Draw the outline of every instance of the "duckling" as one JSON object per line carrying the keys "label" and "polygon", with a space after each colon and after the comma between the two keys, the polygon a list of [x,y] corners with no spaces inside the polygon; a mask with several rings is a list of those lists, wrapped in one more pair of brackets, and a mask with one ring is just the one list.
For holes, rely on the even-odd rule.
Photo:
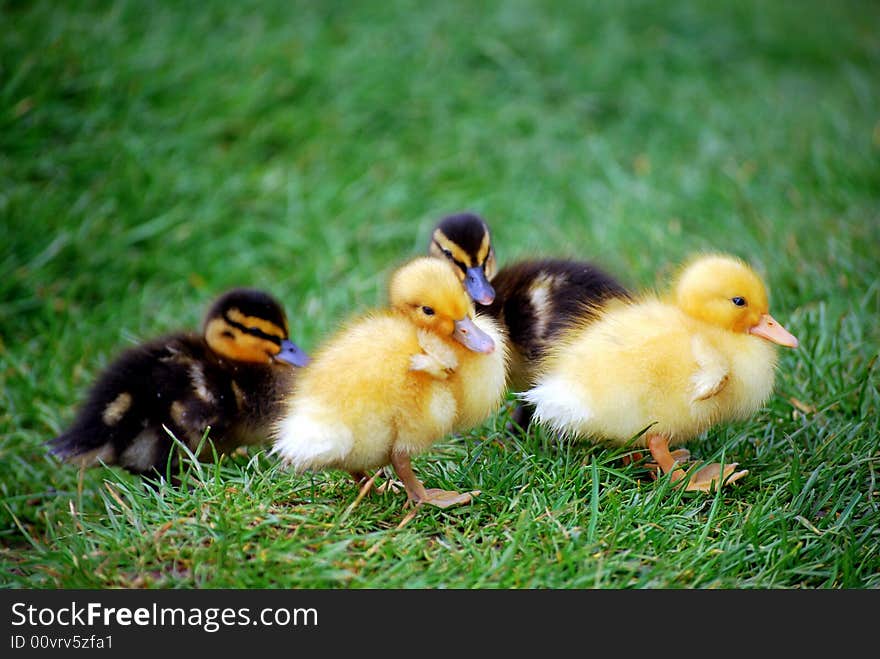
{"label": "duckling", "polygon": [[473,301],[484,306],[492,303],[495,297],[495,292],[490,282],[496,272],[495,255],[488,226],[481,217],[473,213],[464,212],[447,216],[440,221],[432,232],[429,253],[433,256],[446,259],[454,265],[454,270]]}
{"label": "duckling", "polygon": [[460,432],[480,424],[498,408],[505,390],[506,344],[502,331],[492,319],[475,315],[473,306],[452,267],[441,259],[424,256],[405,263],[392,274],[389,285],[389,306],[352,320],[317,350],[312,361],[301,373],[284,406],[283,415],[275,425],[273,452],[298,473],[308,470],[343,469],[359,483],[368,472],[390,464],[403,483],[410,501],[443,507],[470,502],[473,494],[426,488],[412,470],[411,456],[421,453],[449,433]]}
{"label": "duckling", "polygon": [[[279,394],[291,384],[296,370],[308,362],[308,356],[288,338],[288,324],[282,307],[271,295],[255,289],[235,288],[218,297],[204,316],[203,333],[181,332],[152,340],[123,352],[99,376],[69,429],[48,442],[52,455],[85,467],[102,463],[118,465],[135,474],[164,474],[170,457],[173,471],[180,459],[165,428],[195,451],[208,427],[218,453],[230,452],[239,446],[265,442],[269,422],[279,411]],[[201,458],[211,457],[210,449],[206,446]]]}
{"label": "duckling", "polygon": [[535,385],[522,396],[536,407],[535,418],[558,432],[621,445],[638,436],[637,445],[647,447],[661,469],[676,483],[686,482],[686,490],[708,491],[720,484],[741,480],[749,471],[736,469],[737,464],[712,464],[694,472],[682,469],[668,447],[685,443],[719,423],[748,418],[762,406],[773,390],[777,356],[774,344],[795,348],[799,341],[770,315],[767,289],[757,274],[743,260],[724,254],[707,254],[693,258],[680,272],[670,295],[663,298],[647,293],[635,301],[607,305],[596,318],[563,331],[549,351]]}
{"label": "duckling", "polygon": [[[506,331],[510,343],[509,386],[516,392],[524,392],[533,381],[547,348],[565,327],[575,322],[581,323],[594,316],[602,306],[616,299],[631,299],[626,288],[602,268],[588,261],[549,258],[521,260],[496,271],[495,253],[487,223],[479,216],[472,213],[461,213],[443,218],[433,232],[428,253],[451,261],[475,303],[485,304],[485,312],[500,322]],[[511,422],[522,430],[527,429],[535,408],[521,400],[511,414]]]}

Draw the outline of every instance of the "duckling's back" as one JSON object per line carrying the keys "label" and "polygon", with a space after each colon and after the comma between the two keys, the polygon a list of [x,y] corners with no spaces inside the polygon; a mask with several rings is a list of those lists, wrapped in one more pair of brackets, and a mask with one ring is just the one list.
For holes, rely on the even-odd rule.
{"label": "duckling's back", "polygon": [[235,364],[216,357],[199,335],[182,333],[157,339],[125,351],[103,371],[90,390],[74,421],[66,431],[49,442],[51,452],[59,458],[87,466],[99,463],[117,464],[134,473],[163,473],[171,456],[172,468],[177,462],[175,447],[168,430],[191,449],[198,447],[207,427],[220,452],[227,445],[235,445],[259,432],[266,436],[266,423],[279,403],[268,385],[277,376],[269,377],[268,365]]}
{"label": "duckling's back", "polygon": [[60,458],[88,466],[102,462],[121,465],[137,473],[143,473],[155,465],[165,464],[172,443],[167,436],[163,437],[160,418],[169,416],[163,410],[182,395],[189,382],[187,368],[179,365],[179,355],[203,355],[204,348],[198,336],[179,334],[126,350],[100,374],[70,428],[49,442],[51,452]]}
{"label": "duckling's back", "polygon": [[295,396],[304,396],[317,400],[340,403],[339,411],[345,419],[359,419],[391,406],[395,396],[404,388],[410,356],[419,350],[415,331],[398,316],[388,313],[373,315],[358,323],[352,324],[319,350],[307,368],[303,370],[295,388]]}
{"label": "duckling's back", "polygon": [[[739,418],[754,411],[768,395],[772,387],[774,358],[772,349],[745,336],[736,336],[690,317],[675,307],[655,299],[648,299],[636,304],[621,305],[609,309],[594,322],[568,330],[546,359],[537,385],[526,394],[526,399],[537,405],[538,418],[562,431],[620,442],[628,440],[652,424],[651,431],[666,435],[674,443],[691,438],[723,419]],[[719,395],[701,400],[693,394],[700,385],[699,378],[713,370],[730,372],[732,383]]]}

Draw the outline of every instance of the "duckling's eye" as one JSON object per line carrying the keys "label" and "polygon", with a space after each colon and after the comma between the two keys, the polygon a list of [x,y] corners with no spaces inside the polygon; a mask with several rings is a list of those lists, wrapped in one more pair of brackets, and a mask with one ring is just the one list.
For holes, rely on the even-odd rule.
{"label": "duckling's eye", "polygon": [[445,248],[442,248],[442,252],[447,258],[452,259],[453,259],[453,255],[452,255],[451,251]]}
{"label": "duckling's eye", "polygon": [[742,297],[736,296],[731,299],[731,300],[736,306],[743,307],[747,305],[746,300]]}
{"label": "duckling's eye", "polygon": [[224,330],[221,334],[222,334],[222,336],[226,338],[232,339],[234,338],[234,334],[230,331],[228,330]]}
{"label": "duckling's eye", "polygon": [[435,313],[434,309],[432,307],[428,306],[422,306],[422,311],[425,315],[430,316],[434,315]]}

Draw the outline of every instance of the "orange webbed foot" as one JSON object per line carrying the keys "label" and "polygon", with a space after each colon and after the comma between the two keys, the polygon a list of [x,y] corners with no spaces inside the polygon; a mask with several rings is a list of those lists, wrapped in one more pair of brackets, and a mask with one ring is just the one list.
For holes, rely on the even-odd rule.
{"label": "orange webbed foot", "polygon": [[737,463],[732,463],[724,465],[723,474],[721,468],[721,464],[717,463],[713,463],[698,469],[690,474],[685,490],[688,491],[700,491],[709,492],[723,485],[735,482],[741,479],[748,474],[748,470],[736,470]]}
{"label": "orange webbed foot", "polygon": [[474,497],[480,494],[479,490],[461,493],[434,488],[425,489],[426,497],[418,502],[444,508],[471,503]]}
{"label": "orange webbed foot", "polygon": [[647,446],[656,461],[656,465],[665,473],[670,473],[673,481],[678,486],[685,482],[685,491],[702,491],[707,492],[726,483],[731,483],[739,480],[748,474],[748,470],[736,471],[737,463],[733,463],[725,465],[722,473],[721,465],[717,463],[710,464],[695,470],[691,468],[686,471],[680,465],[680,458],[688,459],[690,455],[686,449],[682,449],[672,452],[668,451],[668,439],[661,435],[650,435],[646,441]]}

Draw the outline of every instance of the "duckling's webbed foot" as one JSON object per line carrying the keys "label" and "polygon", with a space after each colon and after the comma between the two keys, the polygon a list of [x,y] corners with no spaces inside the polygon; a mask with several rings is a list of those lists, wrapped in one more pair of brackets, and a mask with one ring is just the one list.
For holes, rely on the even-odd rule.
{"label": "duckling's webbed foot", "polygon": [[414,473],[412,469],[410,457],[404,454],[392,453],[391,461],[396,472],[403,483],[408,495],[408,499],[419,504],[430,504],[443,508],[472,502],[472,497],[477,495],[480,491],[475,491],[467,493],[460,493],[452,491],[447,491],[434,488],[430,489],[425,489],[423,484]]}
{"label": "duckling's webbed foot", "polygon": [[398,481],[389,478],[379,485],[375,485],[376,480],[383,471],[380,470],[371,476],[362,471],[350,471],[349,475],[360,490],[366,488],[365,495],[371,495],[375,492],[381,494],[388,492],[397,493],[400,484]]}
{"label": "duckling's webbed foot", "polygon": [[676,451],[675,455],[669,451],[667,438],[660,435],[649,435],[646,440],[647,446],[663,473],[671,473],[672,480],[678,484],[681,480],[686,482],[685,491],[709,491],[721,485],[739,480],[748,474],[748,470],[736,471],[737,463],[726,464],[722,474],[721,465],[717,463],[710,464],[696,470],[690,469],[687,472],[679,466],[679,457],[689,458],[689,452]]}
{"label": "duckling's webbed foot", "polygon": [[[684,464],[690,461],[691,452],[685,448],[680,448],[671,451],[670,454],[675,462],[679,464]],[[633,454],[623,456],[624,464],[628,464],[631,462],[637,462],[644,458],[641,452],[636,452]],[[643,465],[652,472],[660,468],[658,463],[654,462],[648,462]]]}
{"label": "duckling's webbed foot", "polygon": [[474,496],[477,496],[481,492],[475,491],[462,493],[434,488],[426,489],[427,498],[419,502],[429,504],[443,508],[470,503],[472,502]]}
{"label": "duckling's webbed foot", "polygon": [[722,475],[720,463],[712,463],[697,470],[692,473],[686,487],[686,491],[703,491],[708,492],[716,488],[721,484],[727,484],[739,480],[748,474],[748,470],[736,471],[737,463],[725,464]]}
{"label": "duckling's webbed foot", "polygon": [[350,471],[349,474],[353,481],[359,486],[363,486],[369,477],[365,472],[361,471]]}

